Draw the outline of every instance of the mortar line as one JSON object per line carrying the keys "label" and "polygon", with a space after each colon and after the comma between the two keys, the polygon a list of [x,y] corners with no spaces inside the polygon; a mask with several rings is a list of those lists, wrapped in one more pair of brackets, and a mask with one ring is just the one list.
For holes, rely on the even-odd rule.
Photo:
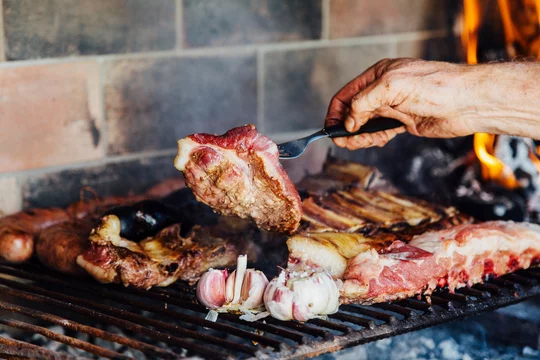
{"label": "mortar line", "polygon": [[308,128],[310,129],[291,131],[283,132],[279,132],[267,134],[264,134],[273,140],[281,142],[281,141],[285,141],[292,140],[306,136],[314,133],[322,129],[320,128]]}
{"label": "mortar line", "polygon": [[7,40],[5,36],[4,21],[3,0],[0,0],[0,62],[5,62],[7,58],[5,52],[7,49],[7,43],[6,45]]}
{"label": "mortar line", "polygon": [[98,82],[99,90],[100,111],[101,121],[100,125],[101,139],[100,146],[105,158],[108,156],[108,149],[109,131],[106,113],[106,105],[105,84],[106,68],[109,66],[103,61],[98,59],[99,69],[99,78]]}
{"label": "mortar line", "polygon": [[266,52],[325,48],[379,44],[383,44],[406,41],[423,40],[442,37],[447,35],[447,29],[438,29],[440,30],[409,32],[405,33],[381,34],[350,38],[327,40],[321,40],[297,41],[252,45],[254,44],[223,47],[191,48],[180,51],[174,50],[124,54],[90,55],[72,57],[37,59],[5,62],[0,64],[0,68],[34,65],[52,64],[91,61],[98,59],[102,59],[107,61],[131,59],[143,59],[161,57],[181,57],[234,56],[251,54],[259,50]]}
{"label": "mortar line", "polygon": [[184,33],[183,28],[184,24],[183,17],[183,0],[176,0],[175,3],[176,7],[175,16],[176,24],[175,22],[176,30],[175,28],[176,36],[176,50],[179,51],[184,48],[183,47],[183,37]]}
{"label": "mortar line", "polygon": [[389,57],[392,58],[396,58],[398,53],[398,44],[401,42],[396,41],[391,44],[390,43],[389,50]]}
{"label": "mortar line", "polygon": [[265,79],[265,75],[264,66],[265,68],[264,59],[264,52],[260,50],[256,54],[257,68],[257,74],[256,78],[257,84],[257,126],[259,132],[264,133],[266,128],[264,112],[265,110],[265,93],[264,89],[265,85],[264,83]]}
{"label": "mortar line", "polygon": [[322,15],[321,34],[321,38],[324,40],[329,40],[330,38],[330,0],[322,0]]}
{"label": "mortar line", "polygon": [[69,170],[75,170],[119,163],[156,158],[162,156],[173,156],[177,154],[177,149],[167,149],[163,150],[156,150],[130,154],[116,155],[105,158],[69,164],[58,165],[34,169],[30,169],[14,172],[0,173],[0,178],[15,177],[22,187],[23,183],[19,181],[24,181],[28,178],[34,176],[39,176]]}

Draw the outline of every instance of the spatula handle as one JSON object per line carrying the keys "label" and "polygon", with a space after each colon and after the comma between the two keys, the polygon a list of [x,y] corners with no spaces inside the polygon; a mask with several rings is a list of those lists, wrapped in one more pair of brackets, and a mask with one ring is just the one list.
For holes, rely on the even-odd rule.
{"label": "spatula handle", "polygon": [[324,130],[330,138],[343,137],[348,137],[361,134],[368,133],[374,133],[379,131],[388,130],[404,126],[404,124],[394,119],[388,118],[375,118],[370,120],[365,124],[357,131],[352,133],[347,131],[343,123],[329,127],[325,128]]}

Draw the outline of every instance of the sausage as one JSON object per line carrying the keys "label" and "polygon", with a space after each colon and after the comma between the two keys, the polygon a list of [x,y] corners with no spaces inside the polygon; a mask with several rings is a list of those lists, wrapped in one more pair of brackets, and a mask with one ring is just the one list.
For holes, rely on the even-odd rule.
{"label": "sausage", "polygon": [[34,236],[31,234],[11,228],[4,228],[0,230],[0,256],[5,260],[11,263],[21,263],[26,261],[31,258],[33,252],[34,242]]}
{"label": "sausage", "polygon": [[148,198],[156,199],[163,198],[171,194],[176,191],[185,187],[185,181],[182,177],[175,178],[169,178],[162,181],[158,183],[145,192]]}
{"label": "sausage", "polygon": [[56,208],[50,208],[48,209],[37,209],[20,212],[4,217],[0,219],[0,257],[12,263],[20,263],[29,260],[33,253],[35,237],[40,230],[49,226],[67,221],[70,218],[64,210]]}
{"label": "sausage", "polygon": [[[166,180],[158,184],[146,195],[122,197],[110,197],[102,199],[83,200],[73,203],[67,209],[53,208],[41,208],[24,211],[0,218],[0,258],[12,263],[20,263],[29,260],[33,255],[35,241],[39,232],[51,226],[73,220],[92,218],[98,219],[101,215],[112,208],[135,203],[154,196],[158,197],[170,193],[174,188],[183,187],[183,180],[175,178]],[[169,215],[170,211],[163,210],[157,214],[164,213]],[[137,227],[130,227],[130,229],[137,229]],[[163,227],[158,227],[157,232]]]}
{"label": "sausage", "polygon": [[116,215],[120,220],[121,225],[120,236],[133,241],[139,241],[157,233],[164,228],[180,221],[180,217],[175,209],[156,200],[145,200],[132,205],[116,207],[105,213],[105,215]]}
{"label": "sausage", "polygon": [[77,220],[54,225],[43,230],[36,239],[36,255],[42,264],[52,269],[66,274],[77,275],[87,275],[86,271],[79,266],[76,262],[76,258],[88,248],[89,242],[88,238],[92,228],[93,222],[87,221],[77,221]]}

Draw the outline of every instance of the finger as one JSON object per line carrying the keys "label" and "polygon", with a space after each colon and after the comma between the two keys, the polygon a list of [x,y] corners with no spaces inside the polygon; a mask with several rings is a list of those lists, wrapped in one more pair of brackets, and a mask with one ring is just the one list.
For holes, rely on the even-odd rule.
{"label": "finger", "polygon": [[396,136],[407,131],[405,127],[399,127],[401,128],[392,129],[370,134],[363,134],[349,137],[347,142],[346,147],[351,150],[355,150],[361,148],[365,148],[375,146],[381,147],[385,145]]}
{"label": "finger", "polygon": [[347,138],[347,143],[346,148],[350,150],[355,150],[361,148],[365,148],[373,146],[374,142],[374,140],[372,136],[372,134],[360,134],[362,135],[358,135],[351,137]]}
{"label": "finger", "polygon": [[386,67],[386,63],[390,60],[386,59],[373,65],[367,69],[362,73],[353,79],[344,86],[336,93],[335,97],[345,103],[350,103],[351,99],[358,93],[360,92],[372,83],[379,77],[381,72],[380,69]]}
{"label": "finger", "polygon": [[339,147],[344,148],[347,146],[347,138],[341,137],[337,137],[339,138],[334,138],[332,139],[335,145]]}
{"label": "finger", "polygon": [[378,78],[383,71],[380,69],[386,68],[387,64],[390,60],[386,59],[380,61],[369,68],[348,83],[335,94],[330,103],[325,120],[325,126],[331,126],[341,122],[347,114],[350,108],[350,105],[353,97],[372,83]]}
{"label": "finger", "polygon": [[405,126],[400,128],[382,131],[373,135],[375,140],[374,146],[382,147],[384,146],[395,137],[400,134],[406,132]]}
{"label": "finger", "polygon": [[383,85],[383,83],[379,80],[369,86],[361,92],[354,96],[352,100],[349,113],[345,121],[351,126],[352,132],[357,130],[370,119],[377,116],[377,109],[388,106],[391,101],[389,93],[389,88]]}
{"label": "finger", "polygon": [[344,117],[348,114],[349,110],[349,106],[336,97],[334,97],[331,102],[329,107],[328,112],[325,118],[324,126],[327,127],[336,125],[342,122]]}

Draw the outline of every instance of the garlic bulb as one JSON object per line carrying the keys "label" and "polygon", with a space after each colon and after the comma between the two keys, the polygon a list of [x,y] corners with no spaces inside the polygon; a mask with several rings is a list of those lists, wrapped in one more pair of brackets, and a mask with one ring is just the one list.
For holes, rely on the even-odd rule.
{"label": "garlic bulb", "polygon": [[341,285],[340,281],[335,281],[328,273],[320,271],[314,272],[303,271],[299,272],[284,270],[270,282],[266,289],[264,296],[264,302],[267,310],[274,318],[285,321],[290,320],[305,321],[325,315],[336,313],[339,307],[339,289]]}
{"label": "garlic bulb", "polygon": [[241,292],[240,298],[242,307],[249,309],[255,309],[260,307],[264,304],[263,300],[263,296],[266,288],[269,282],[267,278],[264,273],[258,270],[252,269],[247,269],[245,275],[242,287]]}
{"label": "garlic bulb", "polygon": [[265,289],[268,284],[268,280],[263,272],[253,269],[247,269],[247,257],[244,255],[238,256],[237,269],[229,275],[226,270],[217,270],[211,269],[202,276],[197,286],[197,297],[200,302],[208,308],[225,311],[230,310],[260,310],[264,304],[263,297]]}
{"label": "garlic bulb", "polygon": [[208,308],[220,308],[226,301],[226,294],[225,287],[228,274],[228,270],[220,270],[210,269],[205,273],[203,274],[198,282],[196,290],[197,298],[202,304]]}

